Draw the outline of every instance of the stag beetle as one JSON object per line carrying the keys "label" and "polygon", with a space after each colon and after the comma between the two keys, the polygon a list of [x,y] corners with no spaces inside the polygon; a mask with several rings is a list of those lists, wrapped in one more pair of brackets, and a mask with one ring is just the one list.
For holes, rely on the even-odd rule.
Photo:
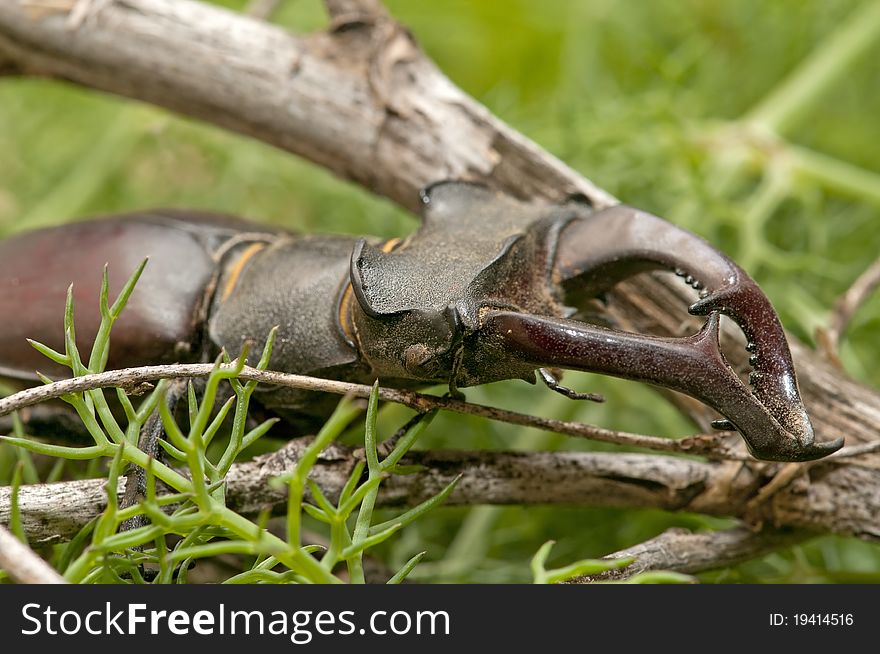
{"label": "stag beetle", "polygon": [[[409,238],[380,242],[341,236],[300,236],[275,232],[232,217],[165,210],[125,215],[27,233],[0,243],[0,315],[15,317],[0,328],[0,376],[31,380],[37,367],[51,376],[64,374],[26,345],[26,336],[58,348],[63,341],[58,318],[66,286],[73,281],[78,311],[78,335],[84,347],[96,333],[99,317],[95,304],[103,263],[115,271],[130,271],[148,254],[152,259],[115,330],[109,367],[204,360],[223,348],[234,355],[247,340],[262,343],[273,326],[280,325],[270,369],[365,383],[378,379],[389,386],[412,387],[443,383],[454,389],[516,377],[534,383],[536,369],[550,386],[566,392],[547,369],[585,370],[650,383],[692,395],[725,416],[715,426],[738,429],[755,458],[805,462],[838,450],[843,439],[818,444],[799,393],[791,356],[779,319],[760,288],[740,267],[700,238],[656,216],[622,205],[595,211],[583,197],[560,203],[525,203],[478,184],[443,181],[422,191],[424,222]],[[685,338],[666,338],[625,332],[575,319],[578,308],[622,279],[648,269],[673,269],[701,293],[689,313],[709,317],[699,333]],[[334,399],[285,388],[264,388],[255,397],[264,407],[296,420],[326,417]],[[753,371],[748,386],[730,368],[719,347],[719,313],[732,317],[747,337]]]}

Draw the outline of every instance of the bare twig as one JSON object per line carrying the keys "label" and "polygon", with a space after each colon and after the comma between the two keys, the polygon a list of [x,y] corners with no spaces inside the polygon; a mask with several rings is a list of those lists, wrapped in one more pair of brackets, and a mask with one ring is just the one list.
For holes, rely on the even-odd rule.
{"label": "bare twig", "polygon": [[[746,456],[725,447],[719,434],[699,434],[678,440],[614,431],[594,426],[533,416],[450,398],[442,398],[415,392],[381,387],[379,393],[380,399],[402,404],[419,412],[441,409],[593,440],[662,451],[698,454],[724,459],[749,460]],[[162,379],[207,377],[213,369],[213,364],[176,364],[122,369],[63,380],[24,390],[0,400],[0,416],[71,393],[107,387],[134,388],[146,382]],[[306,390],[339,394],[365,398],[370,396],[371,386],[271,371],[262,371],[245,365],[240,375],[241,379]]]}
{"label": "bare twig", "polygon": [[10,531],[0,524],[0,569],[4,570],[19,583],[32,584],[61,584],[66,583],[62,577],[31,549],[17,539]]}
{"label": "bare twig", "polygon": [[767,484],[762,487],[755,497],[750,500],[747,505],[747,511],[755,511],[763,504],[790,484],[797,478],[807,472],[808,468],[813,462],[794,462],[784,464]]}
{"label": "bare twig", "polygon": [[836,365],[842,367],[839,357],[839,349],[841,340],[846,331],[853,316],[864,303],[870,297],[880,284],[880,257],[858,277],[844,294],[836,300],[829,327],[817,331],[817,343],[826,357]]}
{"label": "bare twig", "polygon": [[596,575],[584,576],[576,579],[571,583],[591,583],[597,581],[622,580],[643,572],[655,570],[664,570],[690,574],[727,567],[802,541],[814,534],[803,532],[782,532],[775,530],[755,532],[739,527],[733,529],[715,532],[695,533],[680,529],[670,529],[649,540],[605,557],[611,559],[634,557],[634,562],[629,566]]}

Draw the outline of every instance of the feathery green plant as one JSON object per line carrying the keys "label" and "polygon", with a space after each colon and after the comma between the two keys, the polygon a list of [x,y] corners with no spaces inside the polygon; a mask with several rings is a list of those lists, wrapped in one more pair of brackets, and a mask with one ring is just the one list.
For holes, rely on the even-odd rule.
{"label": "feathery green plant", "polygon": [[[124,428],[115,417],[102,388],[66,395],[61,398],[75,409],[95,443],[86,447],[69,447],[33,441],[20,432],[2,440],[30,452],[65,459],[110,459],[106,509],[59,553],[59,569],[70,582],[145,582],[144,565],[157,569],[156,583],[184,582],[192,561],[221,554],[241,554],[253,561],[248,569],[226,580],[232,583],[259,582],[341,583],[336,567],[344,563],[351,582],[364,584],[363,553],[443,502],[455,486],[456,479],[434,497],[390,520],[374,524],[374,508],[379,486],[389,475],[408,472],[399,463],[431,421],[429,414],[404,433],[384,459],[379,460],[377,429],[378,384],[374,386],[367,408],[365,453],[367,461],[356,464],[335,506],[308,476],[321,454],[363,411],[353,400],[345,398],[306,449],[294,470],[276,481],[288,486],[287,539],[282,539],[226,506],[224,479],[238,456],[271,428],[277,419],[267,420],[246,432],[248,404],[257,383],[236,380],[248,356],[246,347],[234,362],[223,353],[217,359],[199,400],[190,384],[188,389],[189,429],[184,434],[165,398],[170,383],[162,379],[136,408],[123,389],[115,389],[127,421]],[[76,344],[72,286],[68,291],[64,321],[65,353],[31,341],[36,350],[80,376],[103,371],[108,359],[111,329],[121,313],[147,263],[143,261],[110,306],[108,272],[105,266],[100,294],[101,324],[86,365]],[[137,448],[139,433],[150,416],[158,409],[167,439],[159,442],[167,455],[184,467],[176,470]],[[146,470],[146,498],[134,507],[120,508],[116,481],[131,464]],[[325,548],[301,543],[301,524],[303,511],[329,526],[329,545]],[[219,457],[212,458],[207,450],[231,411],[233,418],[228,442]],[[389,583],[400,583],[424,555],[422,551],[390,578]],[[256,368],[265,370],[270,359],[276,331],[272,329]],[[219,384],[229,382],[235,395],[215,411]],[[150,520],[148,525],[120,531],[121,524],[142,513]],[[10,527],[23,539],[24,534],[16,504]],[[25,467],[22,462],[15,468],[13,501]],[[158,481],[171,489],[169,495],[157,492]],[[315,505],[304,503],[307,486]],[[180,537],[170,546],[168,535]],[[361,479],[366,466],[367,480]]]}

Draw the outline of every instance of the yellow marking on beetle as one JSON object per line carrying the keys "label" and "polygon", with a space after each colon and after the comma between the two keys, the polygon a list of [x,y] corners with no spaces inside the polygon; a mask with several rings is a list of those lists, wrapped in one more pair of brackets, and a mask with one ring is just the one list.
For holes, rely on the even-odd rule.
{"label": "yellow marking on beetle", "polygon": [[221,301],[225,301],[230,296],[236,285],[247,263],[253,256],[266,247],[267,243],[253,243],[241,253],[238,258],[232,266],[221,296]]}
{"label": "yellow marking on beetle", "polygon": [[390,252],[401,242],[401,238],[392,238],[384,243],[381,247],[382,252],[386,253]]}
{"label": "yellow marking on beetle", "polygon": [[352,317],[350,308],[353,291],[351,283],[348,282],[339,303],[338,322],[349,342],[354,343],[356,342]]}
{"label": "yellow marking on beetle", "polygon": [[[352,343],[357,342],[351,309],[352,304],[353,290],[350,281],[344,290],[338,306],[338,321],[347,339]],[[380,250],[386,253],[390,252],[401,242],[401,238],[394,238],[387,241],[381,245]]]}

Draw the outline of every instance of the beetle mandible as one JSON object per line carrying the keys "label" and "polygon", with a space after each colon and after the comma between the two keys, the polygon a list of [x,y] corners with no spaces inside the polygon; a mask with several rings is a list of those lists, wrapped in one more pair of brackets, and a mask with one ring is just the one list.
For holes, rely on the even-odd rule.
{"label": "beetle mandible", "polygon": [[[424,220],[419,230],[406,239],[381,242],[342,236],[302,236],[269,231],[259,225],[226,216],[166,210],[117,216],[22,234],[0,244],[0,315],[16,315],[0,329],[0,376],[34,381],[36,367],[50,375],[64,374],[26,344],[28,336],[56,348],[63,341],[58,316],[67,284],[73,282],[78,309],[78,337],[84,347],[94,338],[100,318],[95,303],[104,262],[114,271],[130,271],[148,254],[152,259],[114,332],[109,367],[206,360],[222,348],[234,356],[248,340],[262,344],[273,325],[280,326],[270,369],[364,383],[379,379],[388,386],[415,387],[443,383],[453,389],[518,377],[534,383],[536,370],[553,387],[551,368],[591,371],[670,388],[701,400],[724,416],[717,426],[738,429],[755,458],[805,462],[838,450],[843,440],[818,443],[802,402],[788,345],[777,314],[757,284],[736,264],[704,240],[660,218],[621,204],[597,211],[581,197],[558,203],[526,203],[478,184],[451,181],[434,184],[421,192]],[[650,269],[674,270],[701,293],[688,312],[708,318],[699,333],[680,339],[628,333],[578,320],[578,308],[626,277]],[[304,425],[328,416],[335,398],[284,388],[261,388],[254,398],[265,407]],[[727,363],[719,347],[719,314],[728,315],[746,334],[753,371],[748,385],[742,382]]]}

